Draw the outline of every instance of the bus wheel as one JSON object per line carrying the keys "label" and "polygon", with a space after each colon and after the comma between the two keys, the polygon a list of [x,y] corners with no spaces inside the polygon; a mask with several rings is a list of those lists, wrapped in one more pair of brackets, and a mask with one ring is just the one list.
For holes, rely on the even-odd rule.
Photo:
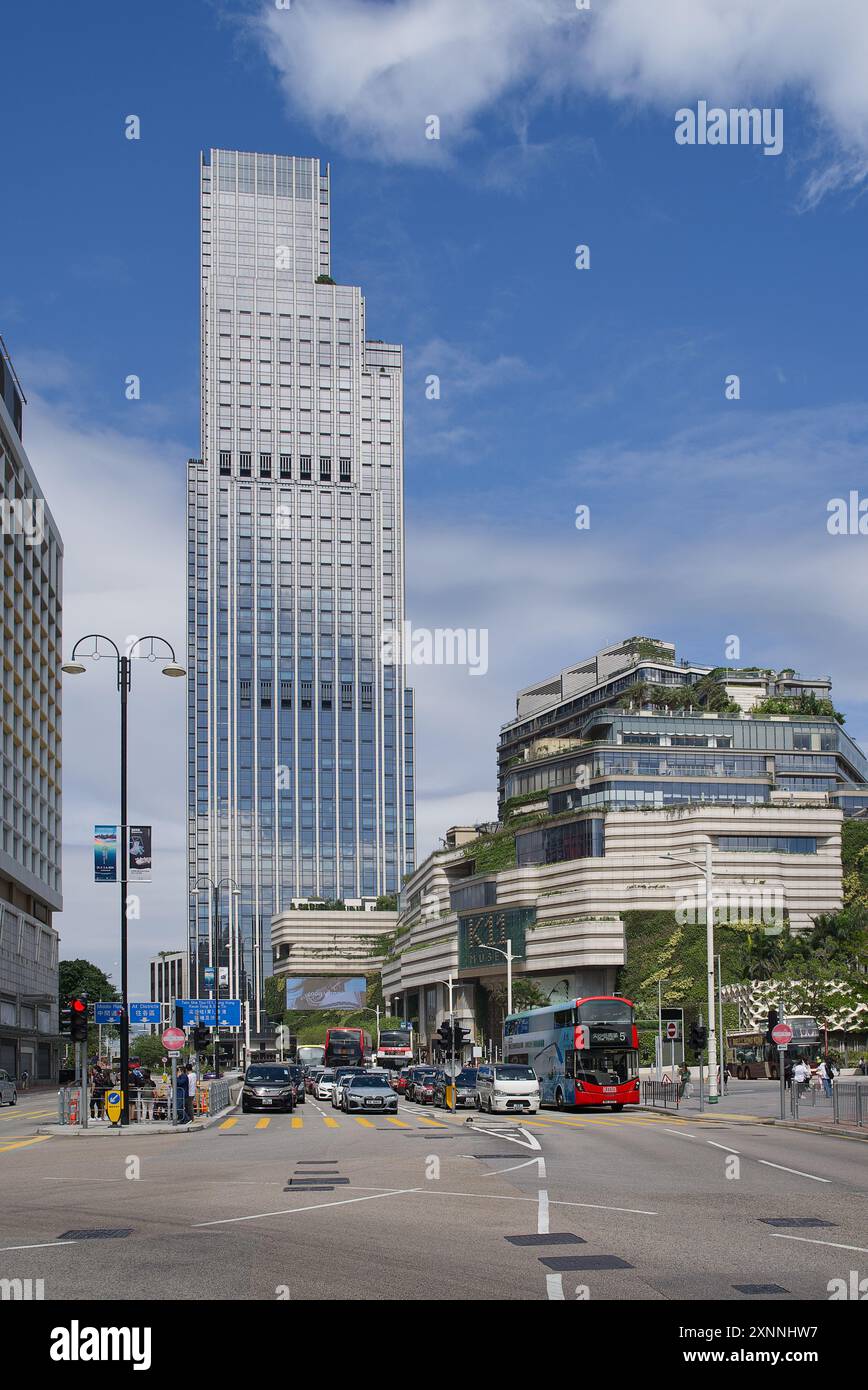
{"label": "bus wheel", "polygon": [[624,1107],[622,1103],[612,1104],[612,1109],[614,1112],[618,1112],[622,1111]]}
{"label": "bus wheel", "polygon": [[563,1092],[559,1086],[556,1090],[555,1102],[557,1110],[562,1111],[564,1110],[564,1099]]}

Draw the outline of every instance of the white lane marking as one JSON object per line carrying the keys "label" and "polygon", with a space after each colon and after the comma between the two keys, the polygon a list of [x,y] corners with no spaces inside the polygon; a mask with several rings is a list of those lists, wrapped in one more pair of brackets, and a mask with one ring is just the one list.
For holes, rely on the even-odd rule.
{"label": "white lane marking", "polygon": [[714,1141],[705,1141],[710,1145],[726,1152],[738,1155],[740,1152],[731,1147],[719,1144]]}
{"label": "white lane marking", "polygon": [[538,1196],[538,1213],[537,1226],[538,1234],[549,1234],[549,1203],[548,1194],[545,1189],[540,1189]]}
{"label": "white lane marking", "polygon": [[565,1301],[565,1297],[563,1289],[563,1278],[561,1274],[553,1273],[546,1274],[546,1282],[547,1296],[550,1301],[554,1300]]}
{"label": "white lane marking", "polygon": [[[409,1189],[407,1191],[430,1195],[462,1197],[491,1200],[502,1200],[522,1202],[537,1202],[536,1198],[477,1192],[471,1193],[436,1190],[432,1187]],[[656,1216],[660,1213],[656,1210],[624,1208],[600,1204],[572,1202],[557,1199],[550,1199],[550,1204],[566,1207],[608,1211],[629,1214]],[[372,1190],[355,1184],[358,1190]],[[382,1189],[372,1189],[377,1192]]]}
{"label": "white lane marking", "polygon": [[694,1139],[698,1136],[682,1131],[677,1131],[664,1127],[665,1131],[666,1132],[690,1139]]}
{"label": "white lane marking", "polygon": [[55,1241],[43,1243],[0,1248],[0,1253],[23,1250],[42,1248],[48,1248],[63,1245],[69,1245],[79,1243],[74,1241]]}
{"label": "white lane marking", "polygon": [[868,1253],[868,1247],[860,1247],[828,1241],[782,1234],[778,1233],[772,1233],[773,1238],[785,1239],[799,1241],[805,1243],[810,1243],[862,1253]]}
{"label": "white lane marking", "polygon": [[521,1169],[530,1166],[534,1164],[538,1165],[538,1174],[540,1178],[546,1178],[545,1159],[542,1157],[537,1157],[516,1165],[500,1170],[496,1170],[483,1174],[483,1178],[488,1178]]}
{"label": "white lane marking", "polygon": [[541,1150],[541,1145],[534,1135],[524,1128],[519,1126],[518,1133],[525,1137],[519,1139],[515,1134],[511,1134],[502,1129],[489,1129],[476,1124],[473,1132],[479,1132],[512,1142],[524,1147],[537,1151]]}
{"label": "white lane marking", "polygon": [[379,1190],[370,1196],[353,1198],[292,1208],[240,1217],[228,1218],[202,1223],[194,1223],[193,1229],[207,1227],[219,1226],[225,1224],[232,1224],[268,1218],[276,1216],[309,1211],[373,1200],[384,1197],[407,1194],[423,1190],[411,1187],[411,1189]]}
{"label": "white lane marking", "polygon": [[769,1166],[789,1173],[825,1183],[830,1183],[831,1180],[820,1177],[774,1163],[767,1160],[758,1160],[759,1163],[765,1166]]}

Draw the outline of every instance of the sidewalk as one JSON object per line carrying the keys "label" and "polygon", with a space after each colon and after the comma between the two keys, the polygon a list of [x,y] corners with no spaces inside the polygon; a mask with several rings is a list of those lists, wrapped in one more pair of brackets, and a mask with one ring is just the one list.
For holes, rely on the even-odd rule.
{"label": "sidewalk", "polygon": [[800,1099],[799,1117],[797,1121],[792,1118],[790,1091],[785,1091],[785,1119],[780,1118],[780,1086],[773,1082],[741,1082],[730,1080],[727,1091],[716,1104],[710,1105],[706,1094],[702,1113],[699,1108],[698,1088],[694,1085],[690,1098],[680,1102],[678,1108],[644,1105],[639,1108],[653,1113],[677,1115],[692,1122],[711,1123],[717,1122],[770,1125],[810,1132],[868,1140],[868,1128],[845,1124],[833,1124],[832,1102],[821,1096],[805,1096]]}

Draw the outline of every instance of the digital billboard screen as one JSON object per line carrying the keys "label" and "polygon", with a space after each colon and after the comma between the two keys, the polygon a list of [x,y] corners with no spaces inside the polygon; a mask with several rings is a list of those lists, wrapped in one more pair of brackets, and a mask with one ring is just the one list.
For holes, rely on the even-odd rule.
{"label": "digital billboard screen", "polygon": [[286,982],[286,1008],[292,1010],[343,1009],[351,1010],[363,1007],[366,1001],[366,977],[327,977],[305,976],[288,978]]}

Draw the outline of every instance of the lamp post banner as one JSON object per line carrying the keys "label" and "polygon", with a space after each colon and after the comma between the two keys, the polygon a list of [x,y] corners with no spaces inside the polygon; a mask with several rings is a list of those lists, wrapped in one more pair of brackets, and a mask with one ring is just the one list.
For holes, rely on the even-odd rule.
{"label": "lamp post banner", "polygon": [[536,918],[536,908],[509,908],[459,916],[458,939],[458,968],[502,965],[503,957],[497,951],[505,952],[508,939],[512,943],[512,959],[524,959],[526,952],[526,929]]}
{"label": "lamp post banner", "polygon": [[152,853],[152,826],[132,825],[129,827],[128,846],[128,881],[151,881]]}
{"label": "lamp post banner", "polygon": [[118,831],[117,825],[94,825],[94,882],[99,883],[117,883],[117,853]]}

